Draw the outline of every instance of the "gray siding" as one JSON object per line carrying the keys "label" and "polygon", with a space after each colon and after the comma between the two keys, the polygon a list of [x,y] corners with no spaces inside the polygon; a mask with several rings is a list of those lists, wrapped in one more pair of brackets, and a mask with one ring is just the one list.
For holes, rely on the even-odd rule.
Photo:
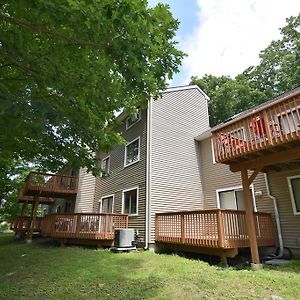
{"label": "gray siding", "polygon": [[196,88],[192,88],[173,91],[167,91],[162,94],[162,98],[153,102],[152,117],[151,159],[150,168],[151,172],[150,185],[150,242],[153,243],[155,234],[155,213],[170,211],[200,209],[204,207],[203,201],[202,188],[198,150],[197,144],[194,140],[195,136],[208,129],[208,120],[207,101],[203,94]]}
{"label": "gray siding", "polygon": [[[200,151],[202,176],[203,190],[205,202],[205,208],[210,209],[217,208],[217,201],[216,190],[230,188],[238,186],[242,186],[241,176],[240,172],[231,172],[228,165],[217,163],[213,164],[211,141],[210,137],[198,143],[200,144]],[[264,175],[263,173],[259,173],[253,183],[254,187],[254,191],[262,191],[262,196],[255,196],[256,206],[258,211],[273,213],[273,204],[271,199],[267,195],[267,190]]]}
{"label": "gray siding", "polygon": [[280,217],[280,223],[281,223],[284,246],[292,248],[296,248],[300,249],[300,215],[294,215],[292,204],[291,196],[289,190],[288,184],[287,177],[293,176],[300,175],[300,169],[285,171],[279,172],[269,173],[269,177],[270,189],[271,193],[277,200]]}
{"label": "gray siding", "polygon": [[96,179],[95,178],[91,173],[87,173],[85,169],[80,169],[79,173],[78,190],[76,200],[75,208],[75,212],[78,213],[92,212],[93,208],[94,199],[95,187],[95,183]]}
{"label": "gray siding", "polygon": [[[125,128],[125,123],[115,130],[123,132],[122,136],[129,142],[140,136],[140,161],[130,166],[124,167],[124,162],[125,146],[115,145],[110,153],[110,176],[97,178],[96,183],[95,197],[93,209],[94,213],[99,211],[99,202],[102,197],[114,194],[114,213],[121,213],[122,205],[122,191],[134,187],[139,187],[138,204],[138,216],[129,216],[129,227],[139,230],[140,237],[145,238],[145,214],[146,192],[146,160],[147,126],[147,113],[144,109],[141,116],[141,120],[127,130]],[[101,160],[109,154],[100,152],[99,157]]]}

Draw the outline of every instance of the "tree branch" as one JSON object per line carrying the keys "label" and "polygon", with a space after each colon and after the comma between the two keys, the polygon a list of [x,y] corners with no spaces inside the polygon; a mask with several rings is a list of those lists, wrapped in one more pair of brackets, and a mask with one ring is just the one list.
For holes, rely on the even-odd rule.
{"label": "tree branch", "polygon": [[24,22],[25,21],[18,20],[14,18],[5,16],[4,15],[0,15],[0,21],[20,26],[21,27],[34,33],[45,33],[50,35],[59,37],[64,39],[75,45],[81,45],[90,46],[98,49],[102,49],[106,47],[107,45],[95,43],[93,42],[75,38],[66,35],[59,32],[53,31],[43,27]]}

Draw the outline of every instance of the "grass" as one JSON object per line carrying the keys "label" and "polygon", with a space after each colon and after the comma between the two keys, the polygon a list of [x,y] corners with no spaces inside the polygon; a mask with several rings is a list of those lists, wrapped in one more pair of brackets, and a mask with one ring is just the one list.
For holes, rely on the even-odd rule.
{"label": "grass", "polygon": [[60,248],[46,242],[36,241],[32,244],[16,242],[11,234],[0,234],[0,299],[281,299],[299,299],[300,287],[300,261],[296,261],[287,266],[265,268],[259,271],[246,270],[224,269],[209,265],[199,260],[193,260],[173,255],[160,255],[147,252],[114,254],[106,250],[95,250],[90,248],[72,247]]}

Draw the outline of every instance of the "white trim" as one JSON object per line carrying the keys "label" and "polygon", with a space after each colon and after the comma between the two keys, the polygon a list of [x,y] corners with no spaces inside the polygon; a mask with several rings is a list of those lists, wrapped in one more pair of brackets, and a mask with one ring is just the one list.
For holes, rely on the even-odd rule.
{"label": "white trim", "polygon": [[[243,189],[242,185],[238,185],[240,186],[235,186],[231,187],[218,189],[216,190],[217,208],[220,208],[220,204],[219,193],[222,192],[238,190],[243,190]],[[253,204],[253,208],[254,212],[257,212],[256,200],[255,193],[255,189],[253,183],[252,185],[251,183],[250,188],[252,192]]]}
{"label": "white trim", "polygon": [[213,164],[216,164],[215,155],[214,147],[213,143],[213,139],[210,139],[211,147],[212,160]]}
{"label": "white trim", "polygon": [[[140,161],[140,149],[141,145],[140,140],[140,136],[138,137],[126,144],[124,154],[124,168],[134,164]],[[128,146],[138,140],[139,145],[138,150],[138,159],[128,164],[126,164],[127,150],[127,146]]]}
{"label": "white trim", "polygon": [[114,211],[114,198],[115,200],[114,194],[110,194],[112,195],[108,195],[101,197],[101,198],[98,202],[100,203],[99,212],[99,213],[103,213],[101,212],[102,210],[102,200],[107,198],[111,198],[111,197],[113,198],[112,207],[112,214]]}
{"label": "white trim", "polygon": [[196,89],[204,96],[206,100],[210,100],[209,96],[201,89],[200,90],[199,86],[195,85],[186,85],[184,86],[180,86],[167,88],[164,90],[159,92],[162,93],[160,94],[171,92],[186,90],[192,89]]}
{"label": "white trim", "polygon": [[128,216],[138,216],[138,211],[139,195],[139,186],[135,186],[135,187],[130,188],[122,191],[122,214],[124,214],[124,195],[125,193],[133,190],[137,190],[136,211],[137,211],[136,214],[128,214]]}
{"label": "white trim", "polygon": [[147,147],[146,168],[146,195],[145,222],[145,249],[149,248],[148,247],[149,242],[150,238],[150,221],[151,215],[150,217],[151,208],[150,203],[151,205],[151,178],[152,174],[151,161],[152,154],[151,150],[152,144],[152,108],[153,100],[152,98],[148,101],[147,118]]}
{"label": "white trim", "polygon": [[125,120],[125,129],[127,130],[131,128],[132,127],[141,120],[141,116],[142,112],[141,108],[138,108],[138,118],[129,126],[127,126],[127,123],[128,119],[132,118],[132,116],[127,116]]}
{"label": "white trim", "polygon": [[300,215],[300,211],[297,211],[296,204],[294,196],[294,194],[291,182],[292,179],[300,179],[300,175],[294,175],[296,176],[291,176],[287,177],[288,185],[291,199],[293,211],[294,215]]}
{"label": "white trim", "polygon": [[109,159],[108,169],[107,173],[111,172],[110,171],[110,164],[111,158],[110,160],[110,155],[109,155],[105,157],[101,160],[101,168],[103,171],[103,161],[107,159]]}

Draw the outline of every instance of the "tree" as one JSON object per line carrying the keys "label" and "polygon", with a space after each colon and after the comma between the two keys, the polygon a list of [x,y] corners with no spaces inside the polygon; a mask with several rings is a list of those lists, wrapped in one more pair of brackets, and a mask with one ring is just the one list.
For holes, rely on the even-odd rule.
{"label": "tree", "polygon": [[196,84],[206,92],[210,96],[209,106],[210,124],[212,127],[228,119],[234,115],[259,104],[265,101],[296,87],[300,85],[300,14],[296,17],[291,17],[287,19],[287,25],[281,29],[282,38],[278,41],[274,41],[265,49],[260,54],[260,64],[254,67],[250,67],[233,79],[225,76],[220,76],[206,75],[201,78],[191,77],[191,84]]}
{"label": "tree", "polygon": [[99,171],[93,155],[98,150],[108,151],[111,145],[123,142],[120,134],[113,129],[117,122],[115,112],[123,109],[129,113],[134,113],[139,106],[146,107],[149,96],[158,97],[158,91],[165,88],[167,78],[172,78],[182,60],[183,53],[176,49],[176,44],[173,39],[179,23],[171,16],[168,6],[160,4],[152,8],[147,6],[147,1],[135,0],[101,0],[65,1],[55,0],[51,1],[39,0],[35,1],[13,0],[0,5],[0,166],[6,175],[12,161],[28,161],[41,169],[56,171],[67,162],[72,167],[86,167],[96,175]]}

